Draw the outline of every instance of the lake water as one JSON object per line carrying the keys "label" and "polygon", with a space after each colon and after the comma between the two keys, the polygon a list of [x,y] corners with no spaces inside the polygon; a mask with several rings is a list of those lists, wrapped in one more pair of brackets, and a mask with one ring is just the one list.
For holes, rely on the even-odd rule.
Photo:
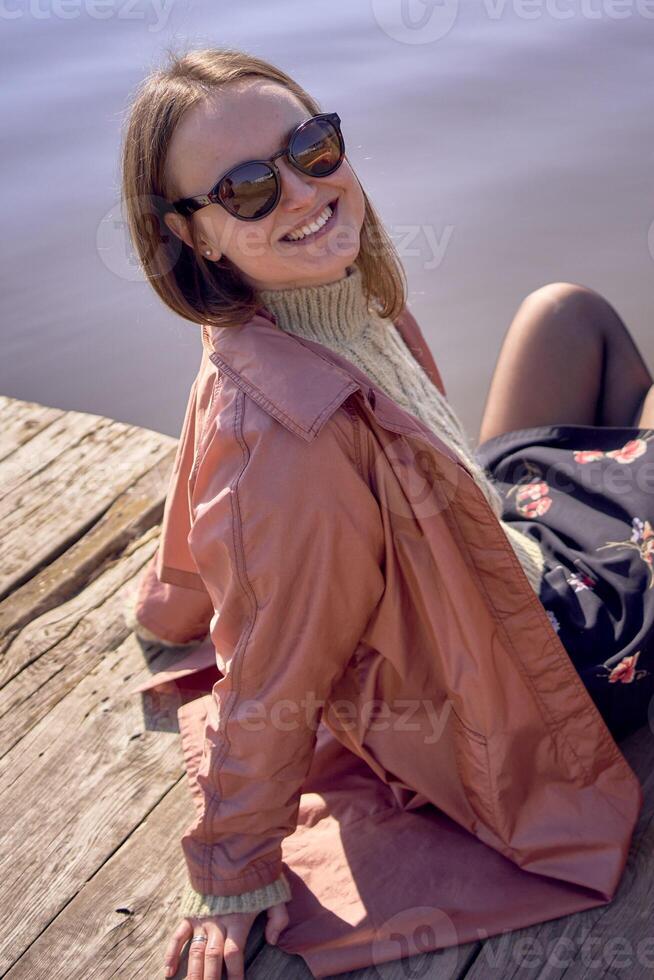
{"label": "lake water", "polygon": [[343,120],[349,158],[401,251],[409,284],[409,303],[433,350],[450,398],[474,441],[501,340],[522,297],[542,283],[562,279],[584,283],[604,293],[626,321],[649,364],[654,368],[654,192],[654,86],[652,82],[654,3],[649,0],[461,0],[403,0],[332,0],[328,3],[178,0],[171,2],[16,0],[0,13],[4,41],[0,101],[4,139],[1,393],[45,404],[109,416],[177,436],[201,351],[199,328],[169,313],[138,274],[118,214],[120,123],[131,91],[171,42],[238,46],[278,63]]}

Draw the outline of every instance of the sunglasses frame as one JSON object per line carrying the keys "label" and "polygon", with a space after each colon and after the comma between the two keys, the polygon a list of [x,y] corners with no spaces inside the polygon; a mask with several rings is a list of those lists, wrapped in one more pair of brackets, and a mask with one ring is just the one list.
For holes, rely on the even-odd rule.
{"label": "sunglasses frame", "polygon": [[[333,125],[339,140],[340,153],[338,162],[335,167],[320,176],[328,176],[336,171],[343,161],[345,154],[344,139],[340,127],[341,121],[337,112],[317,114],[303,121],[291,132],[286,145],[270,158],[244,161],[232,167],[222,175],[207,194],[179,199],[171,204],[172,209],[189,218],[195,211],[214,203],[221,205],[231,216],[244,221],[253,221],[260,220],[270,214],[278,204],[281,194],[281,177],[275,161],[282,156],[286,157],[290,165],[303,174],[314,176],[294,159],[292,152],[292,144],[296,137],[310,124],[318,120],[325,119]],[[259,215],[248,217],[235,213],[220,199],[219,190],[221,183],[236,170],[253,164],[263,164],[269,166],[273,174],[276,184],[275,198],[269,209]]]}

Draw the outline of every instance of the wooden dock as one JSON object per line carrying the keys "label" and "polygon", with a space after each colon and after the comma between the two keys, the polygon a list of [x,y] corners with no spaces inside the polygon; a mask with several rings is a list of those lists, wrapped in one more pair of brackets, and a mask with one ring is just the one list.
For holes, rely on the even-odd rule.
{"label": "wooden dock", "polygon": [[[125,691],[174,661],[174,651],[142,645],[127,629],[122,613],[128,593],[156,546],[176,441],[156,432],[96,416],[0,397],[0,506],[1,510],[0,633],[2,646],[0,907],[3,911],[0,976],[18,980],[146,980],[163,975],[163,951],[178,920],[176,908],[185,879],[185,866],[178,842],[192,812],[175,725],[154,725],[145,701]],[[643,785],[646,801],[617,898],[610,905],[481,941],[400,960],[340,977],[445,980],[621,978],[636,980],[654,977],[654,737],[647,727],[620,744]],[[301,957],[290,957],[264,942],[262,912],[251,933],[246,956],[246,977],[293,980],[311,976]],[[186,977],[185,956],[177,977]]]}

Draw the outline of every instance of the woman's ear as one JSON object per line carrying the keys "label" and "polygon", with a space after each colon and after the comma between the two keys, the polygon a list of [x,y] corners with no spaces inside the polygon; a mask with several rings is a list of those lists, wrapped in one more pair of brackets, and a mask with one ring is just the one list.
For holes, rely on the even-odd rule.
{"label": "woman's ear", "polygon": [[193,242],[186,219],[180,214],[168,212],[164,216],[164,221],[169,230],[171,231],[185,243],[193,249]]}
{"label": "woman's ear", "polygon": [[[179,214],[167,212],[164,216],[164,220],[168,228],[193,250],[194,242],[190,232],[188,222]],[[210,261],[219,261],[223,254],[215,250],[209,242],[202,238],[199,239],[199,247],[203,255]]]}

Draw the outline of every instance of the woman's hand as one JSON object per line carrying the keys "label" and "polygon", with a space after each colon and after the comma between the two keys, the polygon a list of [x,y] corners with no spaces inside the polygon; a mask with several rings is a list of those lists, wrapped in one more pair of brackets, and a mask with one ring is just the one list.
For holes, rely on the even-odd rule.
{"label": "woman's hand", "polygon": [[[244,980],[244,954],[247,937],[259,912],[251,912],[198,917],[185,917],[176,930],[167,948],[165,959],[165,977],[173,977],[178,969],[181,950],[187,941],[199,936],[206,936],[207,942],[192,941],[189,948],[187,980],[220,980],[224,961],[229,980]],[[267,943],[275,944],[281,931],[288,925],[289,919],[284,901],[267,909],[265,936]]]}

